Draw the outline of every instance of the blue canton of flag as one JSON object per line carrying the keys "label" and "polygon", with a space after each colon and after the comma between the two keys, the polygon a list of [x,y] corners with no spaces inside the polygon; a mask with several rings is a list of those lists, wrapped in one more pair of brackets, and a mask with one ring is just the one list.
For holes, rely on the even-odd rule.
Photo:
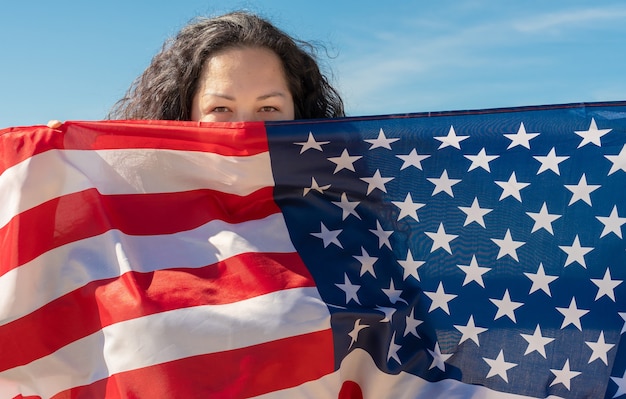
{"label": "blue canton of flag", "polygon": [[407,397],[456,397],[617,398],[626,394],[626,348],[621,343],[626,317],[626,255],[623,237],[626,218],[626,104],[610,103],[415,115],[267,125],[276,185],[275,197],[286,218],[292,240],[313,275],[321,295],[331,310],[337,369],[353,353],[365,351],[384,375],[413,377],[423,382],[423,393],[406,393]]}

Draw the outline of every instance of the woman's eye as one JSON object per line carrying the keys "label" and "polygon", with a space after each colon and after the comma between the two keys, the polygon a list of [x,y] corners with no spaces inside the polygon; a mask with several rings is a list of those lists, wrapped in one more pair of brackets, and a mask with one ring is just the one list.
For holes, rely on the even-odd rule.
{"label": "woman's eye", "polygon": [[212,112],[222,113],[223,112],[228,112],[231,110],[227,107],[219,106],[218,107],[214,107],[212,110]]}
{"label": "woman's eye", "polygon": [[260,112],[278,112],[278,109],[276,107],[270,106],[264,106],[259,109]]}

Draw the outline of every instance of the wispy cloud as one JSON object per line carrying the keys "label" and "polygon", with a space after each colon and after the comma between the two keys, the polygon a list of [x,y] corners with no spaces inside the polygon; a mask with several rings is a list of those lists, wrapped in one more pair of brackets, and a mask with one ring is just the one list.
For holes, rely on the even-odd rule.
{"label": "wispy cloud", "polygon": [[[345,40],[351,51],[344,51],[337,60],[341,86],[347,97],[348,109],[355,113],[407,112],[452,106],[464,107],[463,101],[474,104],[484,98],[486,106],[500,106],[519,105],[519,101],[546,103],[576,95],[568,86],[574,87],[582,75],[587,81],[595,77],[584,69],[585,62],[594,62],[582,59],[573,68],[565,63],[572,60],[572,52],[584,54],[585,45],[595,47],[594,51],[601,51],[590,40],[573,45],[577,38],[585,37],[586,29],[603,28],[607,36],[611,33],[624,34],[626,27],[606,26],[608,21],[618,21],[626,16],[626,3],[624,6],[536,12],[521,16],[514,12],[463,19],[451,12],[448,19],[433,20],[417,19],[409,23],[405,20],[386,30],[379,26],[368,36],[367,31],[354,28],[358,33]],[[535,33],[558,32],[558,37],[546,37]],[[569,54],[566,47],[561,44],[570,44]]]}
{"label": "wispy cloud", "polygon": [[514,23],[513,27],[520,32],[535,33],[543,33],[547,31],[553,32],[559,30],[568,29],[577,29],[581,27],[613,20],[623,23],[626,16],[626,4],[618,6],[598,8],[597,7],[556,12],[524,19]]}

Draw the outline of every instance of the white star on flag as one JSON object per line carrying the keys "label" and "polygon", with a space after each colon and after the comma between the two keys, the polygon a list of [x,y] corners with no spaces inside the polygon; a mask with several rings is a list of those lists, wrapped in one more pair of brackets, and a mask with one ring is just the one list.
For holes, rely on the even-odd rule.
{"label": "white star on flag", "polygon": [[504,381],[508,383],[508,378],[507,371],[512,368],[517,366],[518,364],[510,362],[506,362],[504,357],[503,350],[500,351],[496,359],[491,359],[483,357],[483,361],[487,362],[490,367],[490,371],[488,373],[486,379],[497,375],[501,377]]}
{"label": "white star on flag", "polygon": [[430,292],[424,291],[424,293],[430,298],[432,302],[429,309],[429,313],[439,308],[449,315],[450,315],[450,312],[448,304],[450,301],[457,297],[457,295],[451,294],[447,294],[444,290],[443,284],[441,281],[436,292]]}
{"label": "white star on flag", "polygon": [[551,298],[551,292],[549,286],[549,284],[558,278],[558,276],[550,276],[545,274],[544,269],[542,263],[540,263],[538,269],[537,273],[528,273],[524,272],[524,275],[532,281],[532,285],[529,291],[529,295],[539,290],[544,291]]}
{"label": "white star on flag", "polygon": [[458,235],[447,234],[444,228],[443,223],[440,223],[439,227],[437,232],[426,232],[424,233],[433,240],[433,245],[431,249],[431,253],[435,251],[436,249],[441,248],[450,254],[452,254],[451,248],[450,246],[450,242],[458,237]]}
{"label": "white star on flag", "polygon": [[516,250],[525,244],[524,242],[518,241],[513,240],[509,229],[508,228],[503,239],[490,239],[500,248],[496,259],[499,259],[507,255],[511,256],[514,260],[519,261]]}
{"label": "white star on flag", "polygon": [[434,350],[427,349],[430,354],[433,358],[433,360],[428,370],[435,368],[436,367],[442,371],[445,371],[445,363],[453,354],[442,354],[439,345],[437,341],[435,344]]}
{"label": "white star on flag", "polygon": [[570,370],[569,359],[567,359],[563,368],[564,369],[549,369],[555,375],[555,379],[553,381],[550,385],[551,387],[560,383],[564,385],[570,391],[571,380],[577,376],[581,374],[581,372],[573,371]]}
{"label": "white star on flag", "polygon": [[386,245],[391,251],[391,245],[389,240],[390,236],[394,233],[394,230],[386,231],[383,229],[379,221],[378,220],[377,221],[376,220],[377,226],[375,230],[369,229],[369,231],[376,235],[378,237],[379,245],[379,249]]}
{"label": "white star on flag", "polygon": [[612,280],[609,268],[608,267],[602,279],[590,279],[598,288],[598,292],[595,298],[596,302],[600,297],[606,296],[610,298],[614,302],[616,301],[614,289],[618,286],[624,281],[620,280]]}
{"label": "white star on flag", "polygon": [[569,159],[569,156],[557,156],[554,146],[546,156],[534,156],[534,158],[541,163],[541,165],[536,175],[538,175],[547,170],[551,170],[558,175],[560,175],[559,164],[568,159]]}
{"label": "white star on flag", "polygon": [[620,170],[626,172],[626,143],[618,155],[604,155],[608,160],[613,163],[612,167],[608,173],[610,175]]}
{"label": "white star on flag", "polygon": [[378,189],[386,193],[387,192],[385,184],[394,179],[394,177],[382,177],[379,170],[377,169],[372,177],[364,177],[360,179],[368,183],[367,195],[369,195],[374,189]]}
{"label": "white star on flag", "polygon": [[564,319],[562,323],[561,328],[562,329],[571,324],[578,328],[582,332],[582,328],[580,319],[589,312],[589,310],[579,309],[578,310],[576,302],[573,297],[568,308],[556,308],[562,315],[563,313]]}
{"label": "white star on flag", "polygon": [[410,217],[419,222],[417,211],[426,205],[422,203],[417,203],[413,202],[410,191],[403,202],[397,201],[392,201],[393,204],[399,208],[400,208],[400,212],[397,219],[398,221],[405,217]]}
{"label": "white star on flag", "polygon": [[540,133],[527,133],[525,128],[523,122],[522,122],[516,134],[504,134],[505,137],[511,140],[511,142],[507,149],[510,149],[519,145],[524,147],[530,150],[530,140],[538,136]]}
{"label": "white star on flag", "polygon": [[314,236],[323,240],[323,244],[324,248],[328,247],[330,244],[334,244],[340,248],[344,248],[341,244],[338,239],[338,235],[343,231],[342,229],[336,230],[328,230],[326,226],[321,221],[321,231],[318,233],[310,233]]}
{"label": "white star on flag", "polygon": [[577,185],[565,185],[565,188],[572,192],[572,197],[568,205],[571,205],[580,200],[584,201],[586,203],[591,206],[592,205],[590,195],[592,192],[601,187],[600,185],[588,185],[585,174],[583,174]]}
{"label": "white star on flag", "polygon": [[591,252],[595,248],[591,247],[582,247],[580,243],[578,235],[576,235],[573,242],[572,246],[559,246],[560,249],[567,253],[567,258],[564,267],[566,267],[575,262],[579,263],[579,264],[585,268],[587,267],[584,257],[587,253]]}
{"label": "white star on flag", "polygon": [[547,206],[544,201],[539,213],[526,212],[526,214],[532,218],[535,222],[532,229],[531,234],[543,228],[544,229],[551,234],[554,235],[552,224],[553,222],[561,217],[561,215],[551,214],[548,213]]}
{"label": "white star on flag", "polygon": [[402,364],[402,363],[399,357],[398,353],[401,348],[401,345],[396,344],[395,341],[395,331],[391,339],[387,359],[387,361],[394,359],[398,364]]}
{"label": "white star on flag", "polygon": [[444,192],[454,198],[452,187],[462,181],[459,179],[450,179],[448,176],[447,170],[444,170],[440,178],[428,178],[426,179],[435,185],[435,187],[431,195],[433,196],[440,192]]}
{"label": "white star on flag", "polygon": [[341,198],[339,202],[335,201],[330,201],[335,205],[342,209],[342,220],[345,220],[348,216],[352,215],[356,217],[357,219],[361,220],[361,218],[358,214],[355,209],[360,203],[359,201],[349,201],[345,192],[341,194]]}
{"label": "white star on flag", "polygon": [[464,286],[468,284],[473,281],[477,282],[481,287],[485,288],[484,282],[482,276],[491,270],[491,268],[479,266],[475,255],[473,255],[471,260],[470,265],[456,265],[466,274],[464,281],[462,285]]}
{"label": "white star on flag", "polygon": [[612,344],[607,344],[605,341],[604,333],[605,332],[601,331],[597,342],[584,342],[592,349],[592,353],[588,362],[590,363],[599,358],[604,364],[608,366],[608,359],[607,355],[610,350],[616,345]]}
{"label": "white star on flag", "polygon": [[478,335],[488,330],[487,328],[478,327],[476,326],[472,315],[471,314],[466,326],[458,325],[453,326],[463,334],[459,342],[459,345],[469,339],[475,342],[476,346],[480,346],[479,341]]}
{"label": "white star on flag", "polygon": [[410,315],[406,317],[405,331],[403,336],[407,336],[407,335],[411,334],[418,338],[420,338],[420,336],[417,331],[417,327],[419,327],[424,322],[421,320],[415,319],[414,312],[415,312],[415,308],[413,308]]}
{"label": "white star on flag", "polygon": [[492,156],[488,156],[486,153],[485,148],[482,148],[477,155],[465,155],[465,158],[469,159],[472,163],[469,168],[468,172],[480,167],[490,173],[490,169],[489,162],[490,162],[500,157],[498,155]]}
{"label": "white star on flag", "polygon": [[334,174],[344,169],[347,169],[354,172],[355,170],[354,166],[354,162],[363,157],[361,156],[350,156],[347,150],[345,148],[340,157],[329,157],[328,160],[336,164],[336,167],[333,173]]}
{"label": "white star on flag", "polygon": [[575,131],[575,135],[576,134],[583,138],[577,148],[580,148],[587,144],[591,143],[597,145],[595,146],[601,147],[601,139],[605,134],[609,133],[612,129],[598,129],[594,118],[592,118],[589,129],[585,131]]}
{"label": "white star on flag", "polygon": [[490,301],[496,305],[498,309],[496,314],[494,317],[494,321],[504,316],[506,316],[515,323],[516,321],[515,310],[524,305],[523,303],[517,302],[513,302],[510,298],[509,293],[507,288],[501,300],[495,299],[490,299]]}
{"label": "white star on flag", "polygon": [[373,145],[368,149],[371,150],[377,148],[385,148],[391,150],[391,143],[393,143],[399,140],[399,138],[389,139],[386,136],[382,128],[381,127],[378,137],[375,139],[367,139],[363,140]]}
{"label": "white star on flag", "polygon": [[391,279],[390,286],[388,289],[382,288],[383,293],[387,296],[389,300],[392,304],[396,304],[398,302],[403,302],[408,305],[407,301],[402,298],[401,299],[402,290],[396,290],[394,284],[393,279]]}
{"label": "white star on flag", "polygon": [[626,217],[619,217],[617,209],[617,206],[614,206],[611,213],[608,217],[603,217],[597,216],[597,218],[603,225],[604,223],[604,228],[600,236],[600,238],[604,237],[610,233],[614,233],[616,235],[621,239],[622,237],[622,232],[621,228],[626,222]]}
{"label": "white star on flag", "polygon": [[391,322],[393,317],[393,316],[397,310],[396,308],[392,307],[386,307],[376,306],[376,310],[381,312],[384,315],[382,320],[379,322]]}
{"label": "white star on flag", "polygon": [[492,209],[482,208],[480,206],[477,198],[475,197],[471,206],[472,207],[459,207],[460,210],[466,214],[466,218],[463,226],[466,226],[473,222],[475,222],[484,228],[486,227],[484,220],[484,216],[492,211]]}
{"label": "white star on flag", "polygon": [[533,334],[520,334],[524,340],[526,340],[528,344],[527,348],[524,354],[525,356],[530,354],[535,351],[541,355],[545,359],[547,359],[546,351],[545,350],[545,346],[556,339],[542,336],[541,330],[538,324]]}
{"label": "white star on flag", "polygon": [[353,256],[361,265],[360,276],[362,276],[366,273],[370,273],[371,277],[376,277],[374,269],[374,264],[378,259],[377,257],[373,257],[369,255],[365,249],[361,246],[361,256],[353,255]]}
{"label": "white star on flag", "polygon": [[618,386],[617,392],[614,394],[613,398],[618,398],[625,394],[626,394],[626,371],[625,371],[622,377],[610,377],[613,382]]}
{"label": "white star on flag", "polygon": [[361,285],[353,284],[346,273],[344,273],[344,283],[336,283],[335,285],[344,292],[345,296],[345,302],[347,305],[349,301],[352,300],[358,304],[361,305],[357,295],[358,291],[361,287]]}
{"label": "white star on flag", "polygon": [[350,349],[358,339],[358,336],[360,332],[364,329],[369,327],[369,325],[363,325],[359,323],[361,323],[361,319],[357,319],[354,324],[353,328],[348,335],[352,338],[351,339]]}
{"label": "white star on flag", "polygon": [[437,140],[442,142],[438,149],[442,149],[446,147],[451,146],[455,148],[460,149],[460,142],[470,137],[468,136],[457,136],[453,126],[451,126],[447,136],[433,137]]}
{"label": "white star on flag", "polygon": [[303,196],[305,196],[311,191],[316,191],[322,194],[323,194],[325,190],[330,189],[331,185],[320,186],[317,182],[313,176],[312,178],[311,187],[305,187],[303,192]]}
{"label": "white star on flag", "polygon": [[511,196],[522,203],[520,191],[524,188],[530,185],[530,183],[519,183],[516,178],[515,172],[512,173],[508,181],[495,181],[495,183],[503,189],[503,191],[499,199],[501,201],[507,197]]}
{"label": "white star on flag", "polygon": [[422,261],[414,260],[414,259],[410,250],[408,250],[407,255],[407,259],[403,261],[404,260],[398,260],[398,262],[403,269],[404,270],[403,275],[403,279],[406,280],[409,276],[413,276],[417,281],[420,281],[420,278],[418,274],[418,269],[426,262]]}
{"label": "white star on flag", "polygon": [[408,155],[395,155],[399,158],[404,161],[400,169],[400,171],[412,166],[420,170],[424,170],[422,168],[421,161],[422,161],[430,157],[430,155],[419,155],[414,147]]}
{"label": "white star on flag", "polygon": [[328,144],[331,142],[329,141],[317,142],[314,137],[312,133],[313,132],[309,132],[308,138],[306,142],[295,142],[294,144],[303,146],[302,147],[299,154],[301,154],[310,149],[314,149],[322,152],[323,151],[321,147],[323,145]]}

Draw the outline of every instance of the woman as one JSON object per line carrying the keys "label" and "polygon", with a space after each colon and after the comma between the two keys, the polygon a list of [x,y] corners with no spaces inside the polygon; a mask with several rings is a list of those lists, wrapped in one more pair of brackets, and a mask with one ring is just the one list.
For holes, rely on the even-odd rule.
{"label": "woman", "polygon": [[115,106],[109,115],[109,119],[151,119],[213,121],[278,120],[324,118],[344,116],[343,104],[339,95],[321,72],[312,54],[312,46],[304,42],[297,41],[275,27],[266,20],[245,12],[235,12],[218,17],[198,20],[183,28],[153,59],[149,67],[134,82],[125,96]]}

